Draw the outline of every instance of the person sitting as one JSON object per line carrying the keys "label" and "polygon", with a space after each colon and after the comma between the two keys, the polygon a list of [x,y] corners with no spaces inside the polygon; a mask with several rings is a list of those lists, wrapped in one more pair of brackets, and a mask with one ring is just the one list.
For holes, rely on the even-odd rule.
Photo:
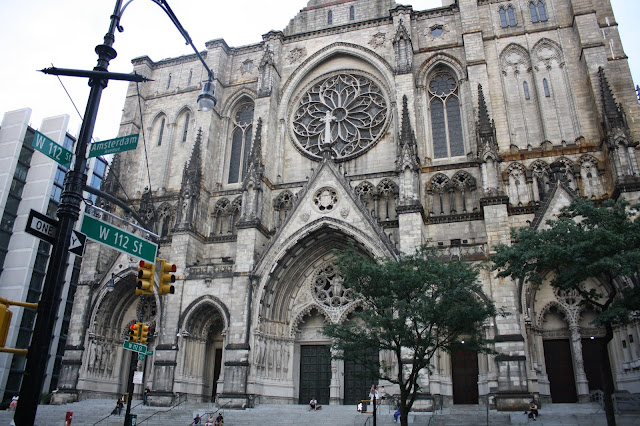
{"label": "person sitting", "polygon": [[398,418],[401,414],[401,407],[402,406],[398,405],[395,413],[393,414],[394,418],[394,422],[397,422],[398,420]]}
{"label": "person sitting", "polygon": [[310,399],[309,408],[310,406],[309,410],[317,410],[317,401],[313,396],[311,400]]}
{"label": "person sitting", "polygon": [[210,414],[205,424],[205,426],[214,426],[214,423],[213,414]]}
{"label": "person sitting", "polygon": [[13,396],[11,402],[9,406],[9,410],[14,410],[16,409],[19,397],[17,396]]}
{"label": "person sitting", "polygon": [[224,422],[224,419],[222,413],[219,413],[216,419],[214,426],[223,426]]}
{"label": "person sitting", "polygon": [[533,419],[535,421],[537,420],[538,412],[538,408],[534,401],[531,401],[530,405],[529,406],[529,410],[528,417]]}

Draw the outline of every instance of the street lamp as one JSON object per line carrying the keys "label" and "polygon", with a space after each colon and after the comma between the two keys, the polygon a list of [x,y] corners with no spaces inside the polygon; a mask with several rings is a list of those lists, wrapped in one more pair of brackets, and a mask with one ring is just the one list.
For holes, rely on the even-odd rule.
{"label": "street lamp", "polygon": [[[92,137],[102,92],[110,79],[141,82],[147,79],[137,74],[108,73],[108,63],[118,55],[113,48],[116,29],[121,32],[120,20],[125,9],[133,0],[129,0],[122,6],[124,0],[116,0],[115,9],[110,18],[110,25],[102,44],[98,45],[95,50],[98,56],[97,66],[91,71],[60,69],[56,68],[41,70],[47,74],[87,77],[91,88],[82,124],[75,149],[75,158],[73,166],[66,173],[63,190],[57,212],[59,220],[55,235],[56,243],[52,245],[50,258],[39,304],[37,317],[28,353],[20,392],[20,396],[14,419],[17,426],[30,426],[34,424],[40,394],[44,380],[53,330],[57,314],[68,261],[71,234],[81,211],[80,206],[83,199],[82,192],[87,180],[86,170],[88,146]],[[151,0],[164,10],[186,41],[193,49],[208,74],[208,78],[198,99],[198,103],[202,111],[209,111],[215,106],[214,87],[213,83],[214,75],[169,6],[166,0]]]}

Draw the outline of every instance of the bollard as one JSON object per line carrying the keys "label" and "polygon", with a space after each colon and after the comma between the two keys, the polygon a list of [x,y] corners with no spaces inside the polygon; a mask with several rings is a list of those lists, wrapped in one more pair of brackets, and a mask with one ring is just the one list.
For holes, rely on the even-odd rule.
{"label": "bollard", "polygon": [[67,413],[66,411],[66,416],[64,426],[71,426],[72,420],[73,412],[69,411]]}

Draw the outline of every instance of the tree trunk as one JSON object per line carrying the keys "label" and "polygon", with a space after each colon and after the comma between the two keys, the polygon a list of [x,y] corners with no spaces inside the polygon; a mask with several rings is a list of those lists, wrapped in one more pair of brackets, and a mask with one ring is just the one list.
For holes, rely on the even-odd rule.
{"label": "tree trunk", "polygon": [[401,413],[400,418],[400,422],[401,426],[408,426],[408,412],[404,410]]}
{"label": "tree trunk", "polygon": [[601,359],[604,361],[600,364],[603,387],[603,399],[605,412],[608,426],[615,426],[616,424],[612,395],[614,390],[613,387],[611,375],[611,368],[608,353],[608,343],[613,339],[613,332],[611,324],[606,324],[606,333],[605,337],[602,341],[601,350]]}

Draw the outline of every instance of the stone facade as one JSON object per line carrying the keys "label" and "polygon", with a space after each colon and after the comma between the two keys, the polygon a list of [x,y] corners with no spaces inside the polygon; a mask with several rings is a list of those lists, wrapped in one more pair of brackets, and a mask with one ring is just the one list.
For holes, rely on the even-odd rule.
{"label": "stone facade", "polygon": [[[354,374],[343,361],[330,361],[318,377],[317,359],[310,356],[330,343],[320,332],[323,322],[345,321],[356,306],[333,267],[334,251],[353,243],[377,258],[411,252],[426,241],[437,245],[444,257],[480,262],[500,243],[509,244],[510,227],[541,226],[575,195],[597,200],[622,196],[637,202],[640,188],[636,141],[640,136],[640,110],[610,3],[596,0],[446,0],[441,8],[421,11],[386,0],[310,0],[283,31],[268,32],[261,43],[235,48],[218,39],[208,42],[203,56],[215,75],[216,108],[206,113],[196,109],[195,100],[207,75],[194,55],[154,62],[147,57],[133,59],[134,70],[154,80],[137,90],[131,83],[124,106],[120,134],[144,133],[148,161],[137,151],[117,155],[111,171],[123,187],[109,186],[116,196],[129,198],[159,236],[160,256],[178,265],[176,293],[147,299],[144,319],[153,326],[152,355],[138,365],[150,389],[154,404],[168,404],[183,394],[239,407],[268,402],[307,403],[310,391],[323,403],[341,404],[366,395],[368,386],[353,396]],[[454,354],[442,353],[421,380],[424,404],[490,401],[499,409],[515,408],[534,397],[544,401],[586,401],[598,384],[592,377],[593,363],[583,349],[602,334],[572,297],[555,292],[548,284],[535,289],[482,271],[483,294],[512,315],[490,319],[484,330],[497,354],[476,356],[463,362]],[[85,254],[69,337],[58,399],[124,392],[129,358],[121,348],[128,327],[142,310],[133,290],[137,260],[91,244]],[[618,389],[640,392],[640,335],[637,323],[617,332],[610,346],[613,379]],[[574,372],[561,378],[550,367],[549,356],[565,359]],[[459,374],[464,363],[474,369],[471,385]],[[113,273],[119,278],[112,293],[105,286]]]}

